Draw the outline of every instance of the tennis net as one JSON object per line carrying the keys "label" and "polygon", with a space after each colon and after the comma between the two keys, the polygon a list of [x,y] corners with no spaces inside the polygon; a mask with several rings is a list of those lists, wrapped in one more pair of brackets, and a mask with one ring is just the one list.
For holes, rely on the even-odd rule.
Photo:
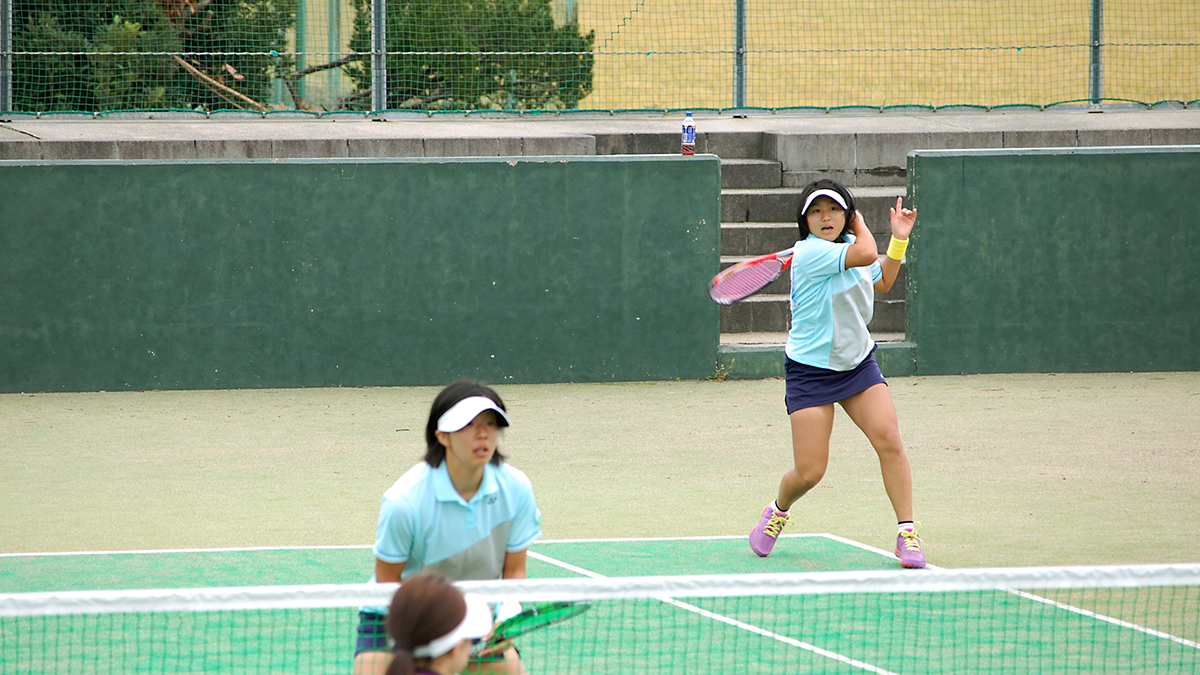
{"label": "tennis net", "polygon": [[[588,612],[515,639],[530,675],[574,673],[1149,673],[1200,673],[1200,565],[1147,566],[1029,568],[558,579],[461,583],[461,587],[495,602],[590,602]],[[387,604],[395,585],[344,585],[0,594],[0,674],[154,672],[304,673],[351,672],[358,606]]]}

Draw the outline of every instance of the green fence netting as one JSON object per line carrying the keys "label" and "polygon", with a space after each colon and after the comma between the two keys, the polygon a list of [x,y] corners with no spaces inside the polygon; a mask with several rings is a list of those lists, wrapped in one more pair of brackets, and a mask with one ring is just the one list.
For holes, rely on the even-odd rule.
{"label": "green fence netting", "polygon": [[505,111],[849,108],[1101,104],[1117,102],[1195,104],[1200,97],[1200,4],[1191,0],[851,0],[836,3],[749,0],[0,0],[0,110],[25,113],[175,110],[312,111]]}

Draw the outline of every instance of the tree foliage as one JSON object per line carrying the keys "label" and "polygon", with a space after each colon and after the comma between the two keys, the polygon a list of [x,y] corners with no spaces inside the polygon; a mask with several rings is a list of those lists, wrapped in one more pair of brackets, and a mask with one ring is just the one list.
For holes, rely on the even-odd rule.
{"label": "tree foliage", "polygon": [[[287,52],[288,32],[295,26],[297,0],[15,0],[14,5],[14,49],[18,52],[48,52],[14,56],[14,108],[31,111],[100,111],[165,108],[211,110],[229,108],[265,109],[276,72],[291,67],[289,59],[270,56],[271,51]],[[255,52],[259,54],[191,55],[190,52]]]}
{"label": "tree foliage", "polygon": [[[555,27],[550,0],[389,0],[387,22],[387,105],[388,109],[463,110],[492,109],[518,110],[535,109],[568,109],[577,107],[580,100],[591,92],[592,83],[594,31],[582,35],[577,22]],[[356,0],[356,21],[350,49],[363,55],[371,51],[371,0]],[[371,59],[367,56],[343,67],[362,92],[369,92],[371,84]],[[370,105],[368,96],[359,96],[359,107]]]}
{"label": "tree foliage", "polygon": [[[339,104],[339,108],[366,109],[371,106],[371,0],[353,0],[356,14],[349,56],[297,72],[294,58],[288,56],[290,35],[295,28],[300,0],[14,0],[14,108],[27,112],[169,109],[212,110],[234,108],[265,110],[278,77],[289,87],[295,107],[306,107],[296,83],[308,74],[342,67],[358,90]],[[388,109],[570,109],[592,91],[594,31],[583,35],[576,22],[555,26],[550,0],[389,0],[387,21]]]}

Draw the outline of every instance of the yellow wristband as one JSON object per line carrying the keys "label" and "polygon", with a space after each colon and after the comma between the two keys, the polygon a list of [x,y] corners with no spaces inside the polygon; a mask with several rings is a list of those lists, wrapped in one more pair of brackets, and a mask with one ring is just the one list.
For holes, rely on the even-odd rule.
{"label": "yellow wristband", "polygon": [[887,252],[887,256],[894,260],[901,261],[904,257],[909,243],[909,239],[898,239],[893,236],[890,240],[889,246]]}

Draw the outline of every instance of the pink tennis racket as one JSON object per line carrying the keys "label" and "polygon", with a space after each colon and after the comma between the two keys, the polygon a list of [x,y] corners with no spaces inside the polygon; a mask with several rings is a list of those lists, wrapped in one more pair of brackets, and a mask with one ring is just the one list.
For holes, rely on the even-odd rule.
{"label": "pink tennis racket", "polygon": [[791,264],[793,249],[788,249],[761,256],[732,265],[714,276],[709,285],[709,295],[716,304],[728,305],[741,300],[757,292],[774,280]]}

